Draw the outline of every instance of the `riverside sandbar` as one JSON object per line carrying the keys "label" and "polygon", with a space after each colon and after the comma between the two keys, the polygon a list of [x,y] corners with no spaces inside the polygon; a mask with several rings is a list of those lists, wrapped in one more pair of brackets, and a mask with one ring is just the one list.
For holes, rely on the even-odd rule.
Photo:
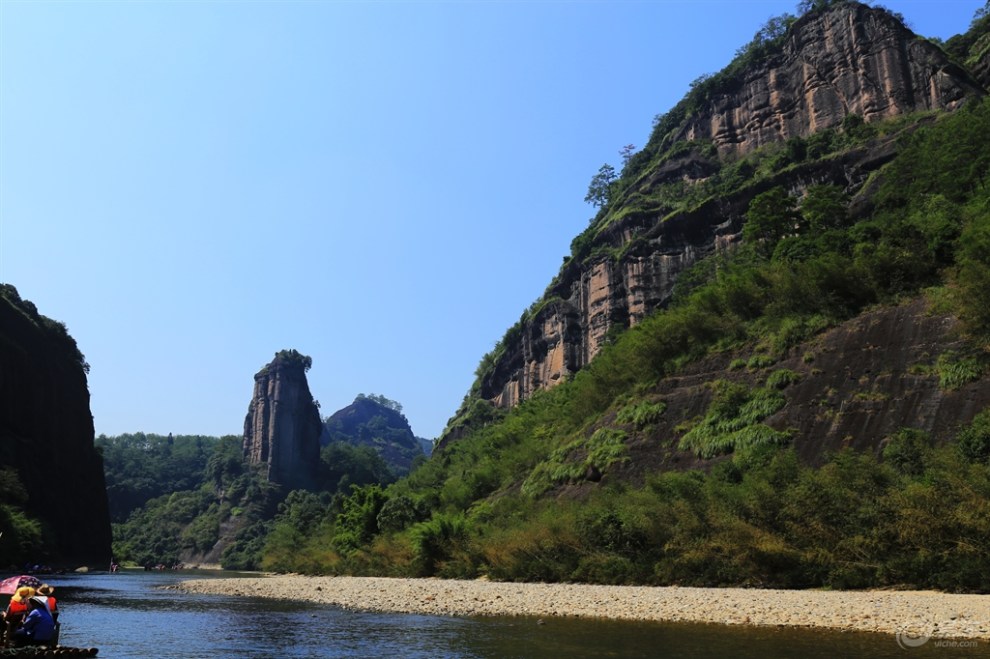
{"label": "riverside sandbar", "polygon": [[990,642],[990,595],[950,594],[931,591],[843,591],[617,586],[366,577],[318,577],[294,575],[278,575],[244,578],[188,580],[173,587],[190,592],[283,599],[298,599],[356,610],[454,616],[564,616],[630,620],[713,623],[820,628],[900,634],[917,637],[976,639],[983,643]]}

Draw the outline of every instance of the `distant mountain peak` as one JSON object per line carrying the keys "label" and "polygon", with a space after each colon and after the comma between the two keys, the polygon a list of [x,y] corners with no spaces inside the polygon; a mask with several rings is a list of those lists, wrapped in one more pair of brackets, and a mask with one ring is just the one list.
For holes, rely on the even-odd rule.
{"label": "distant mountain peak", "polygon": [[358,395],[352,404],[337,411],[325,420],[326,432],[324,442],[342,442],[357,446],[369,446],[375,449],[391,468],[400,474],[408,472],[414,459],[424,453],[423,448],[413,432],[406,418],[401,412],[402,406],[383,397]]}

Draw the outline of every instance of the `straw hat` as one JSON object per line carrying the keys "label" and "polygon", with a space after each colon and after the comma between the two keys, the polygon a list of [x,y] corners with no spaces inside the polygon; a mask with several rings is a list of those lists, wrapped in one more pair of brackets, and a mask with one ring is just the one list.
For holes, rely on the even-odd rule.
{"label": "straw hat", "polygon": [[12,600],[18,602],[22,602],[27,599],[35,595],[35,591],[32,587],[23,586],[18,588],[15,594],[12,598]]}
{"label": "straw hat", "polygon": [[37,588],[37,595],[48,596],[53,595],[55,588],[47,584],[44,584]]}

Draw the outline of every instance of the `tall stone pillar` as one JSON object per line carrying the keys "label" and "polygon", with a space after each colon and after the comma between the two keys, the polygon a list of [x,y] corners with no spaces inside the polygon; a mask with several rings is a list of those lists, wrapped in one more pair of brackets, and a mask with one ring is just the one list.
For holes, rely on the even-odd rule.
{"label": "tall stone pillar", "polygon": [[289,489],[312,488],[315,484],[319,459],[322,424],[317,407],[310,392],[306,375],[312,359],[293,350],[276,353],[275,359],[255,375],[254,391],[245,420],[243,454],[250,464],[263,465],[268,479]]}

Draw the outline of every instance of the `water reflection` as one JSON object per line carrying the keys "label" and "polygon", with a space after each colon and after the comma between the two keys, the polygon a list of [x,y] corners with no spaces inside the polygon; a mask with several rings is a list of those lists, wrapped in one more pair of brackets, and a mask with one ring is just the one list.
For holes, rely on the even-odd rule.
{"label": "water reflection", "polygon": [[456,658],[654,657],[703,659],[716,657],[821,659],[837,657],[922,658],[958,659],[990,655],[990,646],[983,642],[975,648],[940,648],[931,643],[908,652],[899,647],[892,635],[803,631],[768,628],[744,628],[713,625],[640,623],[550,618],[455,618],[354,612],[296,601],[289,592],[280,600],[192,595],[159,588],[184,578],[215,576],[211,573],[151,573],[126,571],[118,574],[70,575],[52,578],[62,610],[62,643],[68,645],[100,648],[100,657],[170,658],[225,657]]}

